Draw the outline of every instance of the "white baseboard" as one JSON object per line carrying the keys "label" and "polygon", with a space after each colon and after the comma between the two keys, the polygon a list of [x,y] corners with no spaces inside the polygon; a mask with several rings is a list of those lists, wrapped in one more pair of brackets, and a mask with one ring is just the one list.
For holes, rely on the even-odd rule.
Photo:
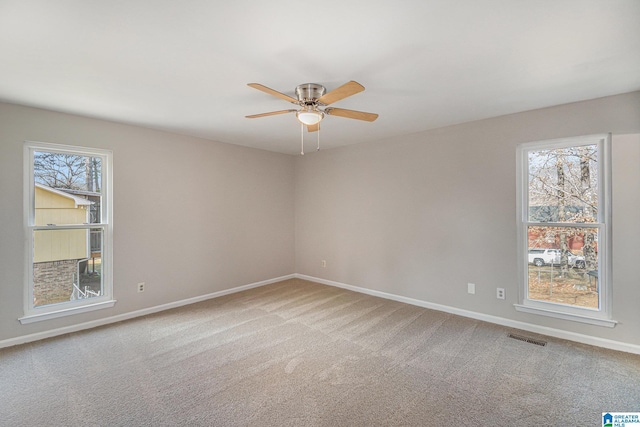
{"label": "white baseboard", "polygon": [[155,313],[203,301],[222,296],[270,284],[289,279],[295,278],[295,274],[288,275],[236,287],[196,297],[186,299],[139,310],[105,318],[32,334],[21,336],[0,341],[0,348],[8,347],[66,334],[122,321]]}
{"label": "white baseboard", "polygon": [[491,323],[513,328],[567,340],[629,353],[640,354],[640,345],[631,344],[562,330],[513,320],[443,305],[360,287],[310,276],[295,273],[295,277],[301,279],[349,290],[356,292],[383,298],[413,305],[466,317]]}
{"label": "white baseboard", "polygon": [[3,340],[0,341],[0,348],[8,347],[79,331],[122,321],[159,312],[258,287],[293,278],[297,278],[383,298],[435,310],[509,327],[567,340],[629,353],[640,354],[640,345],[632,344],[585,335],[508,319],[434,303],[328,280],[300,274],[291,274],[271,279],[253,283],[196,297],[186,299],[118,315],[83,323]]}

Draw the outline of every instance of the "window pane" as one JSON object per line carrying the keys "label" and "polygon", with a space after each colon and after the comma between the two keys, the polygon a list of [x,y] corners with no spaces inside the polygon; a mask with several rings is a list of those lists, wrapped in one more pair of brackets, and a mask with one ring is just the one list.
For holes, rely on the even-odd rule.
{"label": "window pane", "polygon": [[528,299],[552,302],[595,309],[599,309],[598,256],[598,229],[590,227],[562,227],[528,226]]}
{"label": "window pane", "polygon": [[102,295],[103,291],[101,262],[103,229],[99,228],[86,229],[36,230],[33,234],[34,243],[33,266],[33,283],[34,307],[42,306],[98,296]]}
{"label": "window pane", "polygon": [[528,190],[528,217],[530,222],[550,222],[589,223],[596,222],[598,210],[598,148],[596,144],[548,150],[528,151],[528,169],[529,173]]}
{"label": "window pane", "polygon": [[35,225],[58,224],[56,225],[95,223],[101,222],[100,214],[102,175],[102,159],[98,157],[92,157],[80,155],[40,151],[35,151],[34,156],[35,212]]}

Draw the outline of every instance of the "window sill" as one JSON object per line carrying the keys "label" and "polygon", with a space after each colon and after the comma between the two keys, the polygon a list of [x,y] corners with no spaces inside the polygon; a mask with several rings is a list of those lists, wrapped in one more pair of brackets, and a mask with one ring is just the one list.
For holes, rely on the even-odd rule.
{"label": "window sill", "polygon": [[68,308],[42,313],[26,315],[18,319],[21,324],[28,324],[76,314],[98,310],[113,307],[117,300],[108,300],[78,307]]}
{"label": "window sill", "polygon": [[517,311],[551,317],[566,320],[611,328],[615,327],[618,322],[614,320],[594,317],[583,315],[562,312],[536,307],[528,306],[520,304],[514,304],[514,306]]}

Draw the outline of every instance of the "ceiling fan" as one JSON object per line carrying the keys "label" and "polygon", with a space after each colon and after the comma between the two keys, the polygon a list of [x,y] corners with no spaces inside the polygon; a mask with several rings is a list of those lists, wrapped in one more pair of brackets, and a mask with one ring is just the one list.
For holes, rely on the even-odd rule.
{"label": "ceiling fan", "polygon": [[330,115],[372,122],[377,119],[378,114],[331,107],[327,107],[333,103],[365,90],[364,86],[354,81],[350,81],[327,93],[325,87],[319,84],[309,83],[298,85],[295,90],[297,99],[257,83],[249,83],[248,86],[264,92],[299,106],[299,109],[288,109],[246,116],[246,118],[255,118],[290,113],[294,113],[302,125],[306,126],[308,132],[315,132],[319,130],[320,122],[326,115]]}

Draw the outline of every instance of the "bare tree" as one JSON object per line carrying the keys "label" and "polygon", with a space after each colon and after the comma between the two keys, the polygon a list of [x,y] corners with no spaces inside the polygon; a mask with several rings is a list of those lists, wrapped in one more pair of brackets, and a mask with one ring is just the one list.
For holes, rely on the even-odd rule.
{"label": "bare tree", "polygon": [[[564,222],[566,219],[566,203],[567,195],[565,185],[564,156],[556,156],[557,189],[556,190],[558,202],[558,218],[559,222]],[[565,275],[568,268],[568,257],[567,252],[568,248],[567,241],[567,235],[564,229],[560,231],[559,237],[559,241],[561,252],[560,264],[561,266],[561,276]]]}
{"label": "bare tree", "polygon": [[36,152],[34,155],[34,174],[36,182],[52,188],[99,192],[100,190],[100,176],[101,172],[100,168],[101,162],[96,158],[70,154],[45,152]]}
{"label": "bare tree", "polygon": [[[595,217],[597,213],[597,195],[591,189],[591,170],[590,165],[593,155],[586,147],[580,147],[580,157],[581,185],[583,194],[588,194],[590,199],[590,203],[585,204],[584,216],[595,221]],[[597,262],[594,233],[590,230],[586,228],[584,235],[584,241],[583,252],[585,259],[585,265],[588,270],[592,270],[596,268]]]}

